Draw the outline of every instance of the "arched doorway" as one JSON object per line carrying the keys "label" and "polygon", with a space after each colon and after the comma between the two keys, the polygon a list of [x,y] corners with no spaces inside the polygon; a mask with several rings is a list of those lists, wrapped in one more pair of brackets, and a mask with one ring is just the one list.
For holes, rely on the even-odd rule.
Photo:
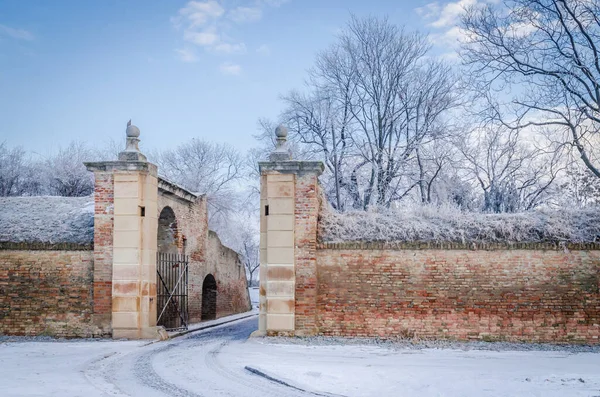
{"label": "arched doorway", "polygon": [[174,211],[170,207],[166,206],[161,211],[158,221],[158,229],[157,240],[158,244],[157,251],[164,254],[165,253],[174,254],[178,253],[177,238],[177,222]]}
{"label": "arched doorway", "polygon": [[168,330],[187,329],[188,323],[188,258],[179,252],[177,221],[174,211],[167,206],[162,209],[158,220],[157,243],[157,281],[156,285],[157,301],[157,325],[163,326]]}
{"label": "arched doorway", "polygon": [[201,320],[207,320],[216,319],[217,307],[217,284],[215,279],[213,275],[209,274],[205,278],[203,282],[202,291],[202,309]]}

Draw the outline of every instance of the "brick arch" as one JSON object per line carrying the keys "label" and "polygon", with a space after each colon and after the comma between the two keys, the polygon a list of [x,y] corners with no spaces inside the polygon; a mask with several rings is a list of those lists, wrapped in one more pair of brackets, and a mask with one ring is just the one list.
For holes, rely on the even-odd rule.
{"label": "brick arch", "polygon": [[158,220],[157,249],[159,253],[178,253],[180,246],[180,232],[179,234],[177,219],[175,213],[171,207],[165,205],[161,211]]}
{"label": "brick arch", "polygon": [[209,273],[204,279],[202,286],[202,309],[201,320],[211,320],[217,318],[217,282],[214,276]]}

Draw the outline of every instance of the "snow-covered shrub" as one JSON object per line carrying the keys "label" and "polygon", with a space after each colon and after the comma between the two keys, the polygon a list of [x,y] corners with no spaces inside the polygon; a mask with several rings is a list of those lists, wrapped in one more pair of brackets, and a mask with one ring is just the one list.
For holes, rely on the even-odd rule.
{"label": "snow-covered shrub", "polygon": [[94,201],[92,197],[33,196],[35,197],[0,197],[0,242],[23,242],[88,244],[93,242],[94,226]]}
{"label": "snow-covered shrub", "polygon": [[319,239],[324,242],[360,241],[437,242],[481,243],[508,242],[566,242],[583,243],[600,241],[600,208],[544,210],[516,213],[487,213],[465,212],[453,207],[443,206],[415,206],[410,208],[390,210],[384,209],[341,213],[324,208],[320,215],[319,224]]}

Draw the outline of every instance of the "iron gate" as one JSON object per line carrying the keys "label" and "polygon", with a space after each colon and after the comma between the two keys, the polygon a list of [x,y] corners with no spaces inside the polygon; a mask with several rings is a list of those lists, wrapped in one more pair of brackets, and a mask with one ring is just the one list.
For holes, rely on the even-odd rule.
{"label": "iron gate", "polygon": [[189,317],[188,312],[188,257],[184,255],[163,253],[157,253],[157,325],[162,325],[168,330],[176,330],[187,329]]}

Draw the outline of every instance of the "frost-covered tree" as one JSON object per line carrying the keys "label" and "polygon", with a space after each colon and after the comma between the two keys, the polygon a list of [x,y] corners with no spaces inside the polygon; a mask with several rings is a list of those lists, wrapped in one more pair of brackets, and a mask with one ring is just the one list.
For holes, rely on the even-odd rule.
{"label": "frost-covered tree", "polygon": [[433,155],[436,140],[447,134],[446,115],[457,103],[457,80],[448,65],[429,56],[430,46],[427,36],[408,32],[385,19],[352,17],[346,29],[340,34],[336,43],[318,55],[314,66],[311,70],[304,91],[293,91],[283,98],[287,106],[281,118],[290,130],[292,138],[308,147],[312,154],[325,162],[327,172],[322,179],[326,193],[334,207],[340,210],[351,209],[367,209],[370,205],[387,206],[405,198],[418,188],[423,201],[431,201],[432,187],[438,180],[440,165],[446,157]]}
{"label": "frost-covered tree", "polygon": [[600,158],[592,139],[600,133],[600,3],[596,0],[505,0],[498,5],[490,2],[484,6],[479,4],[468,9],[462,20],[462,28],[466,37],[462,53],[463,60],[479,91],[496,90],[501,97],[511,92],[513,105],[509,110],[496,108],[495,117],[502,120],[509,128],[519,129],[527,126],[550,127],[564,147],[573,149],[593,175],[600,178]]}
{"label": "frost-covered tree", "polygon": [[465,177],[470,179],[479,187],[482,194],[482,200],[481,209],[486,212],[516,212],[535,208],[542,204],[546,203],[553,193],[553,187],[560,173],[564,168],[564,163],[561,159],[558,152],[551,147],[538,147],[531,138],[527,143],[523,138],[526,132],[509,128],[502,125],[486,124],[475,128],[466,136],[456,143],[464,158],[461,166],[466,172]]}
{"label": "frost-covered tree", "polygon": [[150,155],[151,159],[158,165],[160,174],[170,180],[194,192],[206,194],[209,208],[209,223],[212,227],[227,222],[227,214],[236,209],[239,205],[241,199],[236,188],[244,176],[244,157],[231,145],[208,142],[198,139],[193,139],[172,149],[155,152]]}
{"label": "frost-covered tree", "polygon": [[82,142],[71,142],[67,147],[59,148],[58,152],[47,157],[38,167],[44,177],[43,181],[45,193],[50,195],[75,197],[92,195],[94,188],[94,183],[93,174],[88,171],[83,163],[94,159],[96,154]]}
{"label": "frost-covered tree", "polygon": [[12,196],[37,195],[42,192],[41,182],[30,157],[22,147],[16,147],[10,148],[6,142],[0,142],[0,196]]}

